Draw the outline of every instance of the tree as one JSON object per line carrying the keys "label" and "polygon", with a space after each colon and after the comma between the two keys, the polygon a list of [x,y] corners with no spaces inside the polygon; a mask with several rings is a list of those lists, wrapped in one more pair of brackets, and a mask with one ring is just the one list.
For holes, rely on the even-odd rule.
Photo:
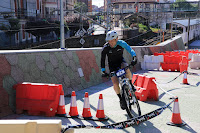
{"label": "tree", "polygon": [[86,4],[83,2],[77,2],[76,4],[75,2],[74,8],[76,11],[81,12],[81,8],[82,8],[82,12],[88,12],[88,8]]}
{"label": "tree", "polygon": [[8,19],[9,25],[2,24],[0,27],[0,30],[3,30],[8,37],[9,35],[10,41],[11,44],[11,40],[12,36],[19,32],[21,27],[19,23],[19,19],[14,18],[10,18]]}
{"label": "tree", "polygon": [[56,28],[55,25],[49,23],[48,21],[44,20],[39,20],[35,21],[29,21],[27,22],[25,28],[26,26],[27,31],[26,29],[26,32],[30,33],[35,36],[36,36],[37,40],[38,41],[39,41],[39,37],[44,36],[42,35],[47,35],[51,32]]}
{"label": "tree", "polygon": [[[55,28],[53,29],[58,38],[60,38],[60,25],[60,21],[55,21],[55,24],[53,24],[57,27],[59,27],[59,28]],[[64,30],[65,32],[69,30],[69,29],[66,22],[64,22]]]}
{"label": "tree", "polygon": [[195,7],[191,5],[188,1],[184,0],[176,0],[176,2],[175,2],[171,5],[171,9],[172,8],[176,10],[188,10],[193,8]]}

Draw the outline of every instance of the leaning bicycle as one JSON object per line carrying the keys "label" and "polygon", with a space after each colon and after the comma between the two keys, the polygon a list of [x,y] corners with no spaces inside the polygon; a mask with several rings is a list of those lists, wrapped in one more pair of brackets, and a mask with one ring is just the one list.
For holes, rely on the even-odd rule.
{"label": "leaning bicycle", "polygon": [[129,79],[124,75],[126,75],[126,71],[129,67],[128,65],[127,67],[120,69],[114,72],[111,72],[111,76],[115,76],[114,75],[118,77],[119,78],[119,82],[121,87],[120,93],[122,97],[122,100],[126,101],[124,102],[126,107],[126,111],[130,118],[136,117],[141,115],[141,112],[139,103],[137,99],[133,90],[135,88],[132,88],[129,82]]}

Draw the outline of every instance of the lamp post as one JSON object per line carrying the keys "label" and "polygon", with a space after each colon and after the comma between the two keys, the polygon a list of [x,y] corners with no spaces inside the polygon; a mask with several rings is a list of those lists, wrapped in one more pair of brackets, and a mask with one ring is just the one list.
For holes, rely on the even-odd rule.
{"label": "lamp post", "polygon": [[60,48],[63,49],[65,48],[65,44],[64,35],[64,20],[63,7],[63,0],[60,0]]}

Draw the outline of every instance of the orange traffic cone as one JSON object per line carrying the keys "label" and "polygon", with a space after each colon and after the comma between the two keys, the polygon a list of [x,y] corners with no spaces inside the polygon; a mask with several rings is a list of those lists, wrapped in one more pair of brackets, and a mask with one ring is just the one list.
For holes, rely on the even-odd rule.
{"label": "orange traffic cone", "polygon": [[85,97],[84,102],[83,111],[82,115],[84,119],[89,119],[93,116],[91,114],[89,101],[88,92],[85,92]]}
{"label": "orange traffic cone", "polygon": [[104,120],[108,120],[108,117],[105,116],[104,111],[103,99],[103,95],[101,94],[100,93],[99,98],[97,110],[96,117],[99,118],[97,119],[101,121]]}
{"label": "orange traffic cone", "polygon": [[65,105],[64,92],[61,88],[61,90],[59,102],[59,104],[56,115],[59,116],[66,116]]}
{"label": "orange traffic cone", "polygon": [[188,86],[187,75],[187,71],[184,72],[183,80],[183,84],[187,84]]}
{"label": "orange traffic cone", "polygon": [[186,124],[182,122],[180,114],[179,106],[178,102],[178,98],[176,98],[174,102],[173,111],[172,115],[171,122],[168,122],[167,125],[176,126],[180,127],[185,125]]}
{"label": "orange traffic cone", "polygon": [[69,115],[72,117],[78,117],[79,116],[77,106],[76,100],[76,96],[75,91],[72,91],[71,99],[70,108]]}

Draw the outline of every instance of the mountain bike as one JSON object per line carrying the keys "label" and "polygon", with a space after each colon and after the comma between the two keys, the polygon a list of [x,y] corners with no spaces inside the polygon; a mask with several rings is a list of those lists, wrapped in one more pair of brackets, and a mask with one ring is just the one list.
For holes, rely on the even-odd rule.
{"label": "mountain bike", "polygon": [[129,117],[131,118],[136,117],[141,115],[140,105],[139,104],[138,99],[137,99],[133,90],[134,90],[130,84],[129,79],[124,75],[126,75],[126,71],[130,66],[130,65],[124,68],[120,69],[119,69],[116,71],[110,73],[111,77],[115,75],[116,76],[119,78],[119,82],[121,87],[120,93],[122,97],[122,100],[126,101],[124,102],[126,107],[126,111]]}

